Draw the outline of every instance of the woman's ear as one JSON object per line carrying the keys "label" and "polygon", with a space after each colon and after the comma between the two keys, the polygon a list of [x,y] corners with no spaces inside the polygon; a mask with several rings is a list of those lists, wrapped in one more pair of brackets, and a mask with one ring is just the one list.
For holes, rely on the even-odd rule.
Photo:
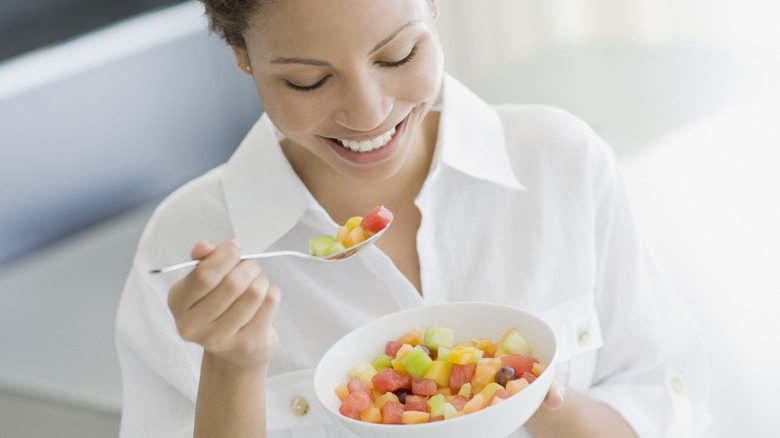
{"label": "woman's ear", "polygon": [[251,76],[252,75],[251,66],[249,60],[248,54],[246,48],[242,47],[235,46],[231,46],[235,56],[237,65],[241,71]]}
{"label": "woman's ear", "polygon": [[439,8],[438,4],[436,0],[429,0],[429,8],[431,12],[433,18],[435,21],[438,17],[439,13]]}

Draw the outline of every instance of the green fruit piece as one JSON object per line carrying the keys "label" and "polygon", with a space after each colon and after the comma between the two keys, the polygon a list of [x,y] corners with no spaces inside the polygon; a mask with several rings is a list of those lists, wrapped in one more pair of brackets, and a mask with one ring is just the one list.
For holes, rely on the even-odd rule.
{"label": "green fruit piece", "polygon": [[526,356],[532,356],[532,348],[528,342],[516,329],[512,329],[505,337],[500,348],[510,354],[522,354]]}
{"label": "green fruit piece", "polygon": [[371,363],[374,368],[378,370],[381,368],[393,368],[391,361],[394,359],[393,357],[383,353],[379,353]]}
{"label": "green fruit piece", "polygon": [[452,347],[454,340],[454,330],[446,328],[434,326],[426,328],[424,332],[424,344],[433,351],[433,350],[437,350],[441,347],[449,348]]}
{"label": "green fruit piece", "polygon": [[457,410],[451,403],[447,402],[445,402],[443,412],[444,410],[444,417],[445,419],[449,419],[453,417],[457,414]]}
{"label": "green fruit piece", "polygon": [[418,345],[403,356],[400,361],[410,376],[417,378],[422,378],[425,374],[433,361],[427,353]]}
{"label": "green fruit piece", "polygon": [[428,402],[429,404],[431,417],[444,417],[444,406],[445,402],[442,394],[436,394],[430,398]]}
{"label": "green fruit piece", "polygon": [[328,235],[309,238],[309,250],[312,255],[322,257],[336,253],[345,249],[342,243],[338,241],[333,237]]}

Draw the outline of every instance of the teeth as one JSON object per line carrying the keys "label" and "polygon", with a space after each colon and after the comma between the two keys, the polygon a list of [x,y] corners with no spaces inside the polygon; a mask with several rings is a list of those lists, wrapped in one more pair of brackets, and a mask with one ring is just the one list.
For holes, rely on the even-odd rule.
{"label": "teeth", "polygon": [[373,139],[361,141],[347,140],[340,140],[343,146],[355,152],[369,152],[383,147],[392,137],[396,131],[394,126],[391,130]]}

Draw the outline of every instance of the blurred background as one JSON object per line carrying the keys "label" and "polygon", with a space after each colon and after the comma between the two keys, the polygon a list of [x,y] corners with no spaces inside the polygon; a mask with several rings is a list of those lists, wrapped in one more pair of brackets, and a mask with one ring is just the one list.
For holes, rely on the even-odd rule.
{"label": "blurred background", "polygon": [[[121,410],[121,384],[114,346],[114,313],[138,237],[155,204],[175,187],[225,160],[262,111],[250,79],[236,70],[230,49],[207,31],[198,2],[177,0],[0,0],[0,413],[1,437],[116,437]],[[775,273],[780,265],[780,175],[780,108],[780,3],[774,0],[447,0],[441,0],[438,24],[447,59],[447,70],[491,103],[530,103],[560,106],[587,120],[609,143],[623,163],[625,177],[652,251],[700,328],[711,355],[711,421],[705,436],[761,436],[780,427],[773,409],[780,405],[780,379],[773,367],[780,359],[779,320],[772,314],[780,305],[780,282]]]}

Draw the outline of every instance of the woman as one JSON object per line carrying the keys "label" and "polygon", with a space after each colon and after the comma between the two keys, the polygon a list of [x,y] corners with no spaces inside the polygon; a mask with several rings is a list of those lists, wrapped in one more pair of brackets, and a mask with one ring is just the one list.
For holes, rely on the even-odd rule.
{"label": "woman", "polygon": [[[266,112],[227,163],[181,188],[160,205],[143,235],[118,311],[118,344],[124,379],[123,436],[233,436],[345,436],[319,410],[311,391],[312,369],[324,351],[347,331],[388,312],[425,303],[464,300],[498,301],[543,314],[556,330],[561,342],[559,376],[543,405],[515,436],[656,436],[686,434],[688,390],[692,385],[690,330],[656,286],[636,238],[614,158],[590,128],[561,110],[526,106],[489,107],[443,71],[443,55],[434,26],[439,6],[434,0],[204,1],[213,29],[232,46],[239,68],[253,77]],[[333,233],[335,226],[382,203],[394,213],[395,221],[375,247],[344,263],[328,266],[283,258],[240,262],[240,253],[305,247],[308,237]],[[194,243],[190,256],[203,262],[190,273],[151,275],[149,270],[182,259]],[[289,401],[303,393],[312,411],[300,418],[289,414]]]}

